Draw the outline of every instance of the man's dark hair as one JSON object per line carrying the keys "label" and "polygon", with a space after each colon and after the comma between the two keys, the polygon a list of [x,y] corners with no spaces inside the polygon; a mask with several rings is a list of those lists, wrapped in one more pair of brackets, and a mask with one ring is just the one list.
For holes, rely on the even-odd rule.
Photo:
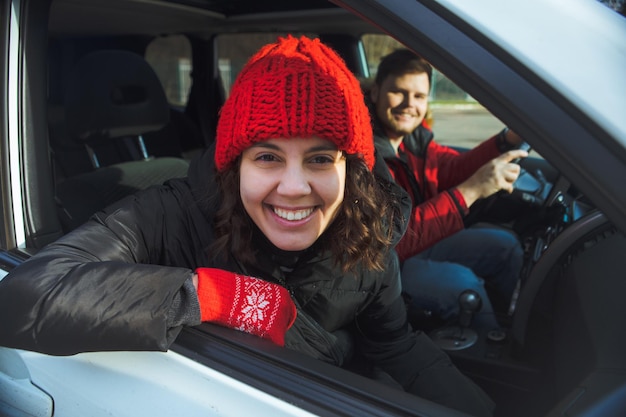
{"label": "man's dark hair", "polygon": [[432,66],[424,59],[422,57],[407,49],[396,49],[395,51],[383,57],[378,67],[375,82],[377,85],[381,85],[384,80],[390,75],[399,76],[410,73],[426,73],[428,77],[429,83],[432,87]]}

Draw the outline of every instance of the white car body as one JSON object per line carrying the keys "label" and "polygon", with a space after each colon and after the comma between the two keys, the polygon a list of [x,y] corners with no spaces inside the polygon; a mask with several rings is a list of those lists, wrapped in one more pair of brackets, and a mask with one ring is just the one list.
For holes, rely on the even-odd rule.
{"label": "white car body", "polygon": [[244,416],[248,415],[271,416],[312,416],[312,414],[172,351],[164,352],[104,352],[84,353],[66,357],[51,356],[27,351],[0,348],[0,363],[3,371],[0,375],[0,410],[10,416],[64,416],[68,417],[153,416]]}

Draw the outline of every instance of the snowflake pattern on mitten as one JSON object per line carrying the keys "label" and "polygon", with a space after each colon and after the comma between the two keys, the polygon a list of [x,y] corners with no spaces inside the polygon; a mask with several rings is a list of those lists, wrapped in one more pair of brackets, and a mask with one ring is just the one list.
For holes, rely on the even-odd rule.
{"label": "snowflake pattern on mitten", "polygon": [[[278,286],[262,280],[256,279],[255,280],[245,279],[240,275],[236,275],[235,280],[236,293],[230,315],[230,319],[234,328],[250,333],[255,333],[262,337],[271,329],[276,317],[280,303],[281,297]],[[258,329],[264,329],[260,333]]]}
{"label": "snowflake pattern on mitten", "polygon": [[276,344],[283,346],[285,333],[293,323],[297,314],[296,308],[287,289],[277,284],[260,279],[213,268],[198,268],[198,294],[202,321],[209,321],[272,340]]}

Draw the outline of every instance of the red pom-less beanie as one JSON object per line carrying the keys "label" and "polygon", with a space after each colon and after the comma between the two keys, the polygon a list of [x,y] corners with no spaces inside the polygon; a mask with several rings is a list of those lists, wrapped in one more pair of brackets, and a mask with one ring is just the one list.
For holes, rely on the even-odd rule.
{"label": "red pom-less beanie", "polygon": [[264,47],[249,60],[236,79],[229,96],[221,110],[217,130],[215,160],[218,171],[223,171],[247,148],[254,143],[277,138],[301,138],[318,137],[330,140],[346,153],[360,155],[371,170],[374,164],[374,146],[369,113],[358,81],[335,51],[321,43],[319,39],[299,38],[288,36]]}

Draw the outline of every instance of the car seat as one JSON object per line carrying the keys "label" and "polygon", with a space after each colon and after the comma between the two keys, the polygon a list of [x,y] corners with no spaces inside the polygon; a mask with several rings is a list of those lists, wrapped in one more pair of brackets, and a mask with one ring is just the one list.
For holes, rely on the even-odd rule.
{"label": "car seat", "polygon": [[[52,145],[56,163],[64,165],[64,172],[70,173],[56,183],[56,195],[61,221],[65,232],[70,231],[86,221],[93,213],[130,194],[175,177],[185,177],[189,162],[179,157],[152,157],[142,135],[162,130],[170,122],[170,110],[164,91],[156,74],[143,57],[127,51],[117,50],[100,50],[86,55],[79,60],[68,79],[64,98],[65,142],[57,140]],[[173,139],[170,143],[165,143],[165,147],[170,149],[172,154],[176,155],[178,143]]]}

